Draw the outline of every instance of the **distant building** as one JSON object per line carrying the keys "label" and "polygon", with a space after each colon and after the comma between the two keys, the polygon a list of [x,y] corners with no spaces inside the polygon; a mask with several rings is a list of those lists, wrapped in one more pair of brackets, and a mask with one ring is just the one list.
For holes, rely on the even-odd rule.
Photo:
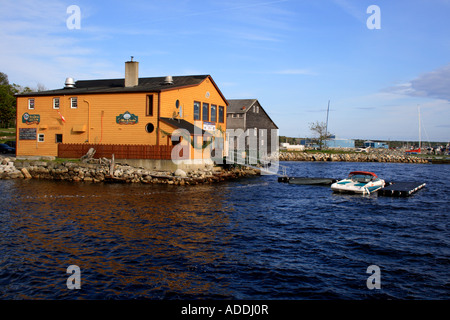
{"label": "distant building", "polygon": [[[245,135],[245,149],[255,149],[251,147],[255,145],[258,159],[264,156],[264,154],[270,155],[272,151],[278,151],[278,134],[275,136],[271,134],[273,130],[278,130],[278,126],[274,123],[267,113],[262,107],[257,99],[228,99],[227,116],[227,129],[242,130]],[[235,150],[237,150],[237,141],[235,141]],[[243,148],[241,145],[239,149]]]}
{"label": "distant building", "polygon": [[281,150],[292,151],[304,151],[305,149],[305,145],[292,145],[288,143],[282,143],[280,144],[280,148]]}
{"label": "distant building", "polygon": [[379,148],[383,148],[388,149],[389,147],[389,145],[387,143],[378,141],[365,141],[364,143],[364,147]]}
{"label": "distant building", "polygon": [[355,146],[355,140],[351,139],[337,139],[333,136],[332,138],[325,141],[324,143],[326,147],[331,148],[354,148]]}

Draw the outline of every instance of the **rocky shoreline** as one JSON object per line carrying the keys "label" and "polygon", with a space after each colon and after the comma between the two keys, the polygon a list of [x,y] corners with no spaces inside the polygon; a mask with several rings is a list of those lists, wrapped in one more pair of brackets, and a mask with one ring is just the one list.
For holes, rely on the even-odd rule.
{"label": "rocky shoreline", "polygon": [[[42,179],[97,183],[101,182],[159,184],[190,185],[218,182],[243,177],[260,175],[260,171],[251,168],[238,166],[226,169],[212,166],[186,172],[180,169],[174,172],[166,171],[154,171],[118,163],[113,165],[109,162],[97,161],[93,163],[77,162],[66,162],[39,160],[18,160],[12,157],[0,157],[0,180],[15,179]],[[431,163],[426,159],[405,155],[400,153],[384,152],[362,153],[334,153],[280,152],[278,161],[324,161],[347,162],[382,162],[405,163]]]}
{"label": "rocky shoreline", "polygon": [[36,160],[38,161],[17,160],[14,158],[6,158],[0,157],[0,180],[17,179],[37,179],[60,180],[79,182],[99,183],[101,182],[124,183],[160,184],[183,185],[191,185],[212,183],[244,177],[255,176],[260,175],[260,171],[245,167],[237,167],[226,169],[215,167],[208,167],[186,172],[178,168],[175,172],[163,171],[155,171],[132,167],[125,164],[116,164],[112,166],[106,163],[61,162]]}
{"label": "rocky shoreline", "polygon": [[405,163],[430,163],[427,159],[420,158],[397,153],[382,152],[366,153],[337,153],[333,154],[325,153],[292,152],[291,152],[281,152],[279,155],[279,161],[333,161],[340,162],[338,161],[353,162],[382,162]]}

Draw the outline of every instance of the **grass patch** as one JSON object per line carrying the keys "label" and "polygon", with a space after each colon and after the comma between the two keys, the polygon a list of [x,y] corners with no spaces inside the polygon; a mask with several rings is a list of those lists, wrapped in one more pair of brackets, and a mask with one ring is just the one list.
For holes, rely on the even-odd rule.
{"label": "grass patch", "polygon": [[16,134],[16,128],[2,128],[4,129],[0,129],[0,136],[15,136]]}
{"label": "grass patch", "polygon": [[80,159],[70,158],[55,158],[55,160],[51,160],[51,162],[61,163],[68,162],[72,162],[76,163],[81,161]]}
{"label": "grass patch", "polygon": [[0,128],[0,143],[4,143],[8,141],[14,141],[16,136],[16,128]]}

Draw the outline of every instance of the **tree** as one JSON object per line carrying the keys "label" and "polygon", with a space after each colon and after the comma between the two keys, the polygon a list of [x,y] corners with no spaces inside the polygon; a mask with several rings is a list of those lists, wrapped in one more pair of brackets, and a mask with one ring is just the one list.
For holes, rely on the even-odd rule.
{"label": "tree", "polygon": [[42,91],[46,91],[47,89],[42,83],[38,83],[37,86],[36,91],[38,92]]}
{"label": "tree", "polygon": [[314,123],[310,123],[310,129],[314,134],[316,138],[317,143],[318,145],[321,150],[325,142],[325,140],[329,139],[332,135],[327,132],[327,128],[326,123],[317,121]]}
{"label": "tree", "polygon": [[14,124],[13,122],[15,118],[16,112],[16,101],[15,94],[23,93],[33,91],[28,87],[23,87],[19,85],[9,83],[8,76],[4,73],[0,71],[0,127],[8,127]]}
{"label": "tree", "polygon": [[0,84],[1,86],[5,85],[9,85],[8,77],[5,73],[1,72],[0,73]]}
{"label": "tree", "polygon": [[12,119],[14,119],[15,113],[15,108],[16,100],[14,96],[11,85],[9,83],[8,78],[6,74],[0,71],[0,125],[3,127],[7,127]]}

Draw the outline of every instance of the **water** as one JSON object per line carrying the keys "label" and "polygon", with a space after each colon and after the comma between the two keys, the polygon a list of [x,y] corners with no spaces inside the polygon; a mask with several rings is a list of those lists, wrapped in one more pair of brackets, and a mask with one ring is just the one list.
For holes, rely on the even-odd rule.
{"label": "water", "polygon": [[[277,182],[276,176],[265,176],[210,185],[186,186],[128,184],[92,184],[31,180],[0,180],[0,298],[5,299],[323,299],[448,299],[450,291],[449,208],[450,166],[378,163],[283,162],[290,176],[317,176],[343,178],[352,170],[373,171],[386,180],[413,180],[427,183],[426,188],[408,198],[344,195],[332,193],[329,187],[292,185]],[[66,283],[69,276],[66,272],[69,265],[79,265],[81,272],[81,290],[68,290]],[[381,289],[369,290],[365,281],[371,275],[365,272],[370,265],[379,265]]]}

